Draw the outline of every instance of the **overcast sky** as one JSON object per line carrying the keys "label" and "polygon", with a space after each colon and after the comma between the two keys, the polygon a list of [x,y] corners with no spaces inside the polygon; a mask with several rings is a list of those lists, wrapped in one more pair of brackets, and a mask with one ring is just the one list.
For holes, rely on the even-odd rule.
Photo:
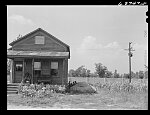
{"label": "overcast sky", "polygon": [[123,49],[128,49],[128,43],[132,41],[132,46],[135,51],[133,52],[132,63],[132,70],[135,72],[140,70],[144,70],[145,58],[144,59],[145,54],[145,50],[147,50],[148,44],[147,40],[148,40],[146,33],[147,32],[146,13],[147,9],[148,11],[148,6],[102,6],[98,5],[92,6],[64,6],[66,5],[60,6],[14,6],[10,5],[12,6],[7,6],[8,10],[7,13],[7,47],[10,48],[9,43],[16,39],[19,34],[23,36],[28,33],[40,27],[51,34],[56,37],[70,46],[71,54],[71,58],[69,61],[69,69],[78,69],[76,68],[82,65],[85,65],[85,67],[93,72],[95,71],[95,67],[94,63],[101,63],[105,66],[114,73],[115,69],[120,73],[128,73],[129,70],[128,65],[128,52]]}

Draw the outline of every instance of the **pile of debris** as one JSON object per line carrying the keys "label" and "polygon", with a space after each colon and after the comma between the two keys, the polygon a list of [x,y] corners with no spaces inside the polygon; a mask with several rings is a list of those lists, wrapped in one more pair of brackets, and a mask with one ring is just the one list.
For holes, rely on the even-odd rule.
{"label": "pile of debris", "polygon": [[79,82],[77,83],[76,81],[72,83],[69,82],[68,86],[67,87],[67,92],[71,93],[72,94],[90,94],[97,93],[97,91],[95,87],[85,82]]}

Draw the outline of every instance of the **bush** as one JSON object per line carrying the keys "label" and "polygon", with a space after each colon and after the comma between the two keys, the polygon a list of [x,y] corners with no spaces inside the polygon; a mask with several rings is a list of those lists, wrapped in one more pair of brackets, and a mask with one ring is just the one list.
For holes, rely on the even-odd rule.
{"label": "bush", "polygon": [[48,85],[38,84],[40,85],[36,84],[32,84],[28,85],[29,84],[23,84],[21,83],[18,89],[18,93],[21,94],[22,94],[23,97],[36,97],[40,98],[47,97],[52,97],[54,93],[64,93],[65,91],[65,86],[57,85],[52,85],[46,84]]}

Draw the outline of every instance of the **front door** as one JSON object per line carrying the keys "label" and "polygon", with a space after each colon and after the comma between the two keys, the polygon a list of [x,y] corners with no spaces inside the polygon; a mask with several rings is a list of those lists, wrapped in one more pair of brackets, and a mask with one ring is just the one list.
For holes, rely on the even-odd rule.
{"label": "front door", "polygon": [[22,81],[23,73],[23,61],[15,61],[14,70],[14,75],[15,73],[14,79],[14,83],[20,83]]}

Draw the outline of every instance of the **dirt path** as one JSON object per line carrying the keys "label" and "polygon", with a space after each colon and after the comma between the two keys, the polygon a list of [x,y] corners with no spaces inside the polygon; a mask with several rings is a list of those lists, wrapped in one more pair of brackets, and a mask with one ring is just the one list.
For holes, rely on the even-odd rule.
{"label": "dirt path", "polygon": [[[12,105],[7,105],[7,110],[90,110],[87,108],[88,109],[84,108],[80,108],[76,107],[77,108],[71,108],[67,105],[66,104],[63,108],[63,106],[59,106],[55,105],[52,107],[36,107],[28,106],[18,105],[14,105],[10,104]],[[124,108],[116,107],[118,108],[111,106],[107,106],[109,107],[100,107],[97,109],[89,109],[92,110],[138,110],[136,109],[131,108],[133,109],[130,108]]]}
{"label": "dirt path", "polygon": [[80,110],[84,108],[71,108],[65,107],[67,108],[57,107],[35,107],[27,106],[17,105],[19,106],[15,105],[7,105],[7,110]]}

